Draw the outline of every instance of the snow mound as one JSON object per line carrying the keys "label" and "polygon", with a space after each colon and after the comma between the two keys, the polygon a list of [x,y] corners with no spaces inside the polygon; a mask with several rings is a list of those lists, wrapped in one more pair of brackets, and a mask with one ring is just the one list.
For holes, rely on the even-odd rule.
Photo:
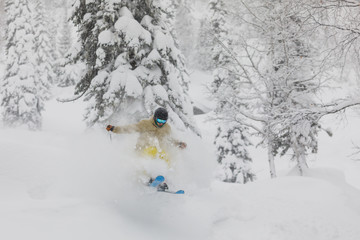
{"label": "snow mound", "polygon": [[212,196],[208,196],[207,199],[216,199],[219,208],[213,211],[213,230],[215,239],[260,239],[314,239],[318,240],[335,239],[357,239],[360,235],[360,231],[356,226],[360,216],[360,205],[356,199],[360,199],[360,193],[355,189],[343,188],[338,184],[334,185],[332,181],[338,179],[339,172],[319,176],[315,172],[326,172],[326,169],[319,169],[313,172],[315,177],[284,177],[270,181],[266,181],[248,184],[244,186],[219,183],[214,183],[212,187]]}

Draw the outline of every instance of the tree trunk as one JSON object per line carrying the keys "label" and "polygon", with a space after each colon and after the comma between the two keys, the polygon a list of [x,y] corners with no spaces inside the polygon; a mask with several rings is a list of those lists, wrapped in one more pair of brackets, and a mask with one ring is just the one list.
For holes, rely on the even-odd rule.
{"label": "tree trunk", "polygon": [[296,142],[293,146],[293,150],[295,154],[295,156],[297,163],[297,167],[301,176],[303,176],[305,168],[306,169],[308,169],[308,164],[307,166],[305,155],[305,151],[304,147],[300,147]]}
{"label": "tree trunk", "polygon": [[271,178],[276,178],[276,172],[274,159],[273,152],[272,138],[267,139],[269,140],[268,145],[268,157],[270,173]]}

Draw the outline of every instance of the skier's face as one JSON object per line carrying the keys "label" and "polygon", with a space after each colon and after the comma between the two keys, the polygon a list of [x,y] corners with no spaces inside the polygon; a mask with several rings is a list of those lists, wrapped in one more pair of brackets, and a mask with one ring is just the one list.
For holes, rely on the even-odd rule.
{"label": "skier's face", "polygon": [[165,126],[165,124],[167,120],[164,120],[157,118],[156,121],[157,126],[162,127],[164,124]]}

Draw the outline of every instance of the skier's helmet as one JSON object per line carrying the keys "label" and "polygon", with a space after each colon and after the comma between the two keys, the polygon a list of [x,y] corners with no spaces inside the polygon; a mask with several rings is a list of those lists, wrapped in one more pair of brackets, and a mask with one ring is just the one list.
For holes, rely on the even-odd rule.
{"label": "skier's helmet", "polygon": [[157,109],[156,110],[154,114],[154,118],[155,120],[158,119],[167,121],[168,119],[168,113],[166,109],[161,107]]}

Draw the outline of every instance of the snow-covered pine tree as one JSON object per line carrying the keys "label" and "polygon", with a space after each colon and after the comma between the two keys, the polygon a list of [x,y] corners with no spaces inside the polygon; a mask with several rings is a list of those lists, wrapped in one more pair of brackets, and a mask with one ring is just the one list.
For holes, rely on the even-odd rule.
{"label": "snow-covered pine tree", "polygon": [[68,14],[68,8],[65,0],[64,0],[62,5],[60,9],[62,22],[61,20],[60,25],[58,32],[57,43],[58,58],[56,64],[56,70],[58,80],[57,85],[61,87],[65,87],[74,86],[78,81],[81,77],[82,72],[84,67],[82,62],[75,64],[73,61],[73,55],[79,51],[75,49],[79,44],[72,44],[72,32],[71,34],[72,27],[70,24]]}
{"label": "snow-covered pine tree", "polygon": [[199,69],[201,69],[205,71],[212,71],[214,68],[214,64],[213,62],[211,49],[212,49],[214,42],[214,36],[211,34],[209,21],[209,17],[207,15],[200,19],[198,34],[196,44],[196,48],[195,46],[196,52],[194,58],[194,62],[196,62]]}
{"label": "snow-covered pine tree", "polygon": [[174,41],[173,36],[164,18],[164,11],[159,1],[115,1],[115,5],[109,5],[106,1],[98,0],[89,2],[78,1],[73,17],[74,22],[79,28],[82,41],[82,48],[77,58],[87,63],[87,73],[76,87],[76,94],[80,95],[85,94],[85,99],[90,102],[85,117],[90,126],[97,123],[115,122],[124,111],[129,111],[129,105],[132,108],[136,119],[151,115],[158,106],[162,106],[168,109],[172,121],[179,127],[188,127],[196,131],[191,120],[192,110],[191,102],[187,93],[188,87],[188,81],[182,56]]}
{"label": "snow-covered pine tree", "polygon": [[223,171],[221,175],[222,180],[226,182],[242,183],[246,183],[254,180],[255,176],[251,169],[251,164],[252,160],[249,155],[247,148],[247,146],[253,145],[249,141],[249,136],[245,136],[245,134],[248,131],[238,124],[230,123],[220,125],[222,126],[218,128],[218,132],[216,137],[215,144],[217,147],[218,162],[221,164]]}
{"label": "snow-covered pine tree", "polygon": [[175,20],[174,25],[179,43],[180,49],[186,58],[188,63],[194,63],[194,59],[196,56],[196,43],[195,45],[196,39],[197,21],[194,16],[194,11],[193,7],[194,1],[188,0],[174,0],[174,6],[176,10],[175,13]]}
{"label": "snow-covered pine tree", "polygon": [[[102,26],[105,19],[104,14],[108,15],[108,12],[103,12],[104,5],[104,1],[97,0],[93,1],[85,1],[79,0],[74,2],[73,7],[75,8],[72,14],[71,19],[78,28],[79,36],[80,37],[81,49],[79,49],[76,56],[73,57],[75,62],[81,61],[87,64],[87,68],[86,73],[79,82],[76,87],[75,94],[81,97],[87,92],[90,87],[91,81],[97,74],[100,68],[96,65],[97,53],[98,37],[101,30],[103,30],[98,27],[104,28],[110,26]],[[99,20],[97,23],[97,12],[99,12]],[[111,21],[112,17],[111,16],[106,20]]]}
{"label": "snow-covered pine tree", "polygon": [[[45,24],[47,31],[48,31],[51,44],[51,55],[52,59],[57,60],[59,57],[57,42],[58,32],[60,28],[60,23],[58,22],[62,20],[62,13],[61,8],[66,6],[65,5],[66,0],[45,0],[44,4],[46,11],[45,10],[46,15]],[[57,71],[57,65],[55,61],[55,74]],[[55,82],[54,84],[57,84],[57,78]]]}
{"label": "snow-covered pine tree", "polygon": [[70,49],[71,47],[72,42],[71,35],[71,28],[69,22],[68,11],[66,3],[66,0],[63,1],[64,5],[61,9],[62,10],[61,19],[58,37],[56,40],[57,42],[57,49],[60,58],[64,58]]}
{"label": "snow-covered pine tree", "polygon": [[240,107],[242,103],[236,99],[238,93],[244,88],[239,83],[239,79],[236,75],[236,70],[234,67],[233,60],[226,49],[231,49],[232,40],[229,37],[229,30],[230,26],[228,24],[226,6],[222,0],[210,0],[211,31],[213,35],[214,43],[212,47],[213,61],[215,67],[214,74],[214,78],[211,89],[214,97],[217,101],[217,107],[215,111],[217,117],[220,121],[221,127],[218,128],[218,133],[215,140],[215,143],[218,150],[218,162],[222,165],[225,175],[222,180],[229,182],[236,182],[245,183],[254,178],[254,173],[251,172],[250,163],[252,161],[246,148],[251,144],[248,138],[248,128],[240,124],[235,120],[227,117],[233,115],[232,111],[237,111],[232,108]]}
{"label": "snow-covered pine tree", "polygon": [[[64,58],[59,58],[57,62],[58,85],[56,86],[63,87],[68,87],[76,85],[79,80],[80,79],[81,79],[83,75],[86,70],[86,67],[84,63],[80,62],[74,63],[73,59],[73,55],[71,53]],[[59,101],[63,101],[64,100],[58,99]],[[72,48],[68,51],[70,51],[74,48]]]}
{"label": "snow-covered pine tree", "polygon": [[245,108],[237,96],[243,90],[241,84],[237,81],[231,80],[231,77],[223,80],[222,84],[213,95],[217,102],[217,106],[215,110],[216,120],[215,122],[220,125],[214,142],[217,150],[218,162],[221,165],[225,175],[222,175],[222,180],[228,182],[247,183],[245,182],[252,181],[255,177],[255,173],[252,171],[251,166],[252,159],[248,151],[248,147],[252,145],[250,139],[249,128],[239,120],[240,116],[236,111],[239,108]]}
{"label": "snow-covered pine tree", "polygon": [[231,77],[231,69],[232,61],[231,57],[224,47],[230,49],[232,43],[230,38],[228,37],[229,33],[229,24],[226,18],[227,14],[226,8],[224,2],[221,0],[211,0],[209,4],[210,4],[210,17],[211,31],[213,35],[213,40],[214,42],[211,49],[212,57],[215,69],[213,74],[214,76],[213,87],[213,91],[217,91],[224,80]]}
{"label": "snow-covered pine tree", "polygon": [[53,57],[52,53],[54,50],[52,47],[51,40],[49,34],[47,30],[47,17],[42,0],[36,0],[33,11],[33,16],[35,36],[35,45],[36,63],[36,67],[35,74],[41,83],[38,94],[42,96],[45,99],[49,99],[51,94],[50,93],[50,84],[54,83],[56,77],[54,68],[55,60]]}
{"label": "snow-covered pine tree", "polygon": [[4,9],[5,9],[4,1],[2,0],[0,0],[0,52],[1,50],[2,54],[0,54],[0,61],[2,61],[4,57],[4,53],[3,48],[4,50],[5,28],[5,13]]}
{"label": "snow-covered pine tree", "polygon": [[229,63],[229,59],[228,55],[224,50],[220,44],[216,44],[215,45],[216,41],[221,41],[225,46],[229,46],[231,44],[231,40],[227,36],[229,32],[229,24],[226,18],[228,14],[225,4],[223,0],[210,0],[209,4],[210,10],[210,20],[209,18],[210,23],[211,31],[214,36],[214,42],[212,50],[213,58],[217,66],[222,66]]}
{"label": "snow-covered pine tree", "polygon": [[28,0],[9,0],[5,2],[5,9],[7,16],[6,43],[6,69],[5,76],[1,84],[1,93],[2,99],[1,104],[4,108],[3,117],[3,122],[5,126],[16,127],[22,125],[27,125],[30,130],[40,130],[42,121],[41,116],[44,98],[42,92],[46,87],[40,79],[35,76],[36,62],[35,54],[34,31],[31,21],[31,14]]}

